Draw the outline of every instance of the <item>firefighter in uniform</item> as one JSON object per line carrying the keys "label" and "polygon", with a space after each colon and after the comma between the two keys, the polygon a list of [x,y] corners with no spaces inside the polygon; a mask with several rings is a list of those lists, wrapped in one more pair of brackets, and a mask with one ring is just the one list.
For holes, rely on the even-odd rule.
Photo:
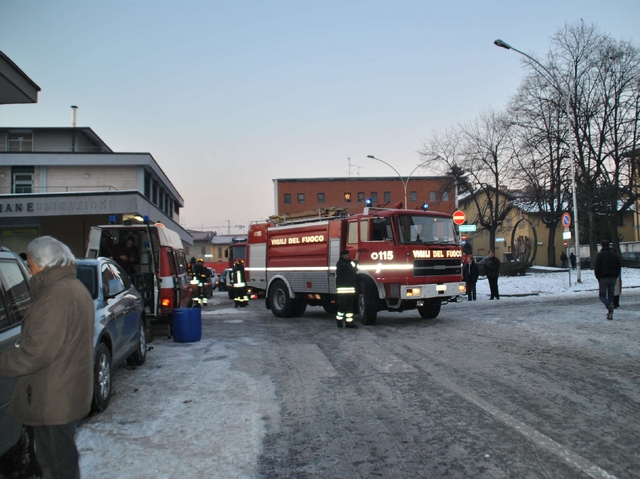
{"label": "firefighter in uniform", "polygon": [[193,268],[193,275],[192,284],[198,284],[198,292],[197,297],[193,299],[194,303],[204,307],[207,303],[207,292],[205,291],[205,287],[207,279],[211,275],[209,270],[204,265],[204,260],[200,257]]}
{"label": "firefighter in uniform", "polygon": [[231,283],[233,287],[234,304],[234,308],[243,307],[247,307],[249,299],[247,291],[246,279],[244,269],[244,261],[241,259],[237,259],[231,272]]}
{"label": "firefighter in uniform", "polygon": [[187,270],[189,275],[192,276],[193,276],[193,268],[195,267],[196,263],[196,259],[195,257],[191,257],[191,258],[187,265]]}
{"label": "firefighter in uniform", "polygon": [[356,300],[356,283],[357,259],[352,261],[347,250],[340,251],[340,258],[336,265],[336,275],[335,279],[336,291],[339,299],[338,310],[336,318],[338,328],[342,328],[344,323],[344,327],[349,328],[358,328],[353,319]]}

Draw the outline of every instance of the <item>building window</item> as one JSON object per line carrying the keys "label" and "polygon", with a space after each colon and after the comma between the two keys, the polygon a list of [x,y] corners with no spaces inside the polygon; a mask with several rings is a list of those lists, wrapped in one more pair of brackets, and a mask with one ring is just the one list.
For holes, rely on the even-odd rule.
{"label": "building window", "polygon": [[146,170],[144,173],[144,195],[148,200],[150,197],[151,183],[151,179],[149,174]]}
{"label": "building window", "polygon": [[444,191],[442,194],[442,201],[449,201],[449,195],[448,191]]}
{"label": "building window", "polygon": [[298,193],[297,196],[297,203],[300,204],[304,204],[305,202],[305,197],[304,193]]}
{"label": "building window", "polygon": [[391,192],[387,192],[389,191],[385,192],[384,193],[384,202],[386,203],[390,203],[391,201]]}
{"label": "building window", "polygon": [[318,193],[317,196],[317,200],[318,204],[322,204],[325,203],[325,194],[323,193]]}
{"label": "building window", "polygon": [[378,201],[378,193],[376,192],[371,192],[371,196],[370,197],[372,201],[372,203],[377,203]]}
{"label": "building window", "polygon": [[415,202],[417,201],[417,191],[410,191],[410,201]]}
{"label": "building window", "polygon": [[12,167],[12,193],[17,194],[33,193],[34,185],[34,167]]}
{"label": "building window", "polygon": [[158,199],[158,183],[154,180],[152,180],[152,199],[151,197],[152,203],[157,205]]}
{"label": "building window", "polygon": [[221,259],[222,257],[222,247],[218,247],[218,259]]}
{"label": "building window", "polygon": [[436,202],[436,193],[435,191],[431,191],[429,194],[429,198],[430,202]]}
{"label": "building window", "polygon": [[19,133],[8,133],[8,151],[13,152],[33,152],[33,134],[29,132]]}
{"label": "building window", "polygon": [[364,192],[358,192],[357,195],[357,202],[359,203],[363,203],[365,201],[365,197]]}
{"label": "building window", "polygon": [[290,194],[286,193],[288,194],[284,194],[284,204],[291,204],[291,194]]}
{"label": "building window", "polygon": [[345,191],[344,196],[345,203],[350,203],[352,197],[350,192],[346,192]]}

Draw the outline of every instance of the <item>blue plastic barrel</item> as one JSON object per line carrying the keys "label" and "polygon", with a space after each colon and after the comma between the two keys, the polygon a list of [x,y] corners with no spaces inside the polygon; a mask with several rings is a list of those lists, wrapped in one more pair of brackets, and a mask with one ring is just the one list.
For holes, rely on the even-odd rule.
{"label": "blue plastic barrel", "polygon": [[201,340],[202,331],[201,322],[201,308],[177,308],[173,310],[173,338],[174,342],[196,342]]}

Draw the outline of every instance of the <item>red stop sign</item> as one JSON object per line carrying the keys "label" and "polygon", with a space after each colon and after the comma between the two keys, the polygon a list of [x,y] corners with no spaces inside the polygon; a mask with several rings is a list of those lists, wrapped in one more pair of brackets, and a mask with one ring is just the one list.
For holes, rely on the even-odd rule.
{"label": "red stop sign", "polygon": [[460,210],[456,210],[453,214],[453,220],[455,224],[460,225],[464,224],[466,220],[466,217],[464,212]]}

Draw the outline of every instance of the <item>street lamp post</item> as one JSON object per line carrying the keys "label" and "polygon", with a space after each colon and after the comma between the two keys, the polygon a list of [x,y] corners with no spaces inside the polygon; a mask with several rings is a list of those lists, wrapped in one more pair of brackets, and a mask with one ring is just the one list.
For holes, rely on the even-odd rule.
{"label": "street lamp post", "polygon": [[425,160],[414,168],[405,180],[402,176],[392,165],[385,161],[375,157],[374,155],[368,155],[367,157],[381,162],[385,164],[394,170],[399,176],[403,186],[404,194],[404,207],[406,210],[408,205],[407,202],[407,187],[409,180],[414,172],[425,163],[430,160]]}
{"label": "street lamp post", "polygon": [[[570,165],[572,192],[574,230],[575,238],[576,260],[576,282],[581,283],[580,245],[579,238],[577,196],[574,161],[574,150],[573,141],[569,140]],[[571,126],[570,104],[569,99],[570,92],[568,84],[566,90],[554,80],[553,76],[545,66],[531,56],[513,47],[499,39],[494,41],[494,44],[499,47],[514,51],[524,56],[533,62],[545,71],[548,76],[548,80],[552,85],[560,94],[563,98],[565,105],[565,111],[570,128]]]}

